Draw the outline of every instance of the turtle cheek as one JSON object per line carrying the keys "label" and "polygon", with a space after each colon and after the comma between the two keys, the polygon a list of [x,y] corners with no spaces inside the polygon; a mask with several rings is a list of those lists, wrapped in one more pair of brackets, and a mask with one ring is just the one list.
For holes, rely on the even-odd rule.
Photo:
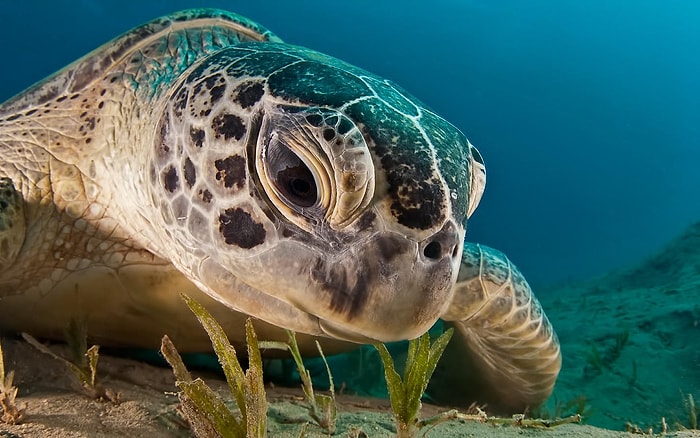
{"label": "turtle cheek", "polygon": [[[280,288],[285,289],[284,280],[278,285],[275,281],[269,282],[271,275],[258,275],[257,277],[267,279],[268,283],[261,284],[254,286],[233,275],[230,270],[230,266],[224,266],[210,258],[206,258],[194,270],[190,278],[200,289],[205,291],[208,295],[232,309],[261,319],[271,324],[299,332],[317,335],[322,334],[318,326],[318,321],[316,317],[297,306],[284,300],[282,294],[275,293]],[[258,274],[265,272],[265,266],[257,264],[252,270]]]}

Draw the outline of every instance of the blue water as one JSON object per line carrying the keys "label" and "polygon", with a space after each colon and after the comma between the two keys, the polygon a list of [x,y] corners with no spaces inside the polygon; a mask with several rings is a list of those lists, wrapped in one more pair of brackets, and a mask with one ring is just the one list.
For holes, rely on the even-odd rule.
{"label": "blue water", "polygon": [[486,194],[468,229],[468,239],[492,245],[508,254],[535,286],[589,277],[637,262],[700,217],[700,79],[700,1],[561,1],[385,1],[363,0],[348,2],[306,1],[96,1],[50,2],[34,0],[3,7],[2,23],[3,55],[0,100],[5,99],[129,28],[160,15],[187,7],[210,6],[234,10],[263,24],[289,42],[317,49],[394,80],[462,129],[486,158],[488,178]]}

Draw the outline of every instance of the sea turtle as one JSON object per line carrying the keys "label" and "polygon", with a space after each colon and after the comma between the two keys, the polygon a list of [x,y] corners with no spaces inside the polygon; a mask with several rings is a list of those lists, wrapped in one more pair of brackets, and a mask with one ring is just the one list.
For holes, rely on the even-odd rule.
{"label": "sea turtle", "polygon": [[479,380],[462,387],[452,385],[462,402],[486,401],[510,411],[541,403],[550,394],[562,362],[557,337],[523,277],[500,251],[464,242],[466,221],[479,203],[486,180],[482,157],[460,131],[392,82],[318,52],[284,43],[267,29],[237,14],[200,8],[176,13],[147,23],[110,42],[0,106],[0,329],[59,339],[71,319],[84,320],[92,340],[103,344],[155,348],[166,332],[182,351],[207,350],[210,342],[182,302],[180,292],[188,293],[208,306],[235,342],[242,342],[242,322],[249,314],[256,318],[260,338],[281,338],[279,326],[305,333],[304,346],[315,336],[330,338],[325,348],[340,352],[355,343],[402,340],[418,336],[441,318],[458,329],[443,378],[460,383],[467,377]]}

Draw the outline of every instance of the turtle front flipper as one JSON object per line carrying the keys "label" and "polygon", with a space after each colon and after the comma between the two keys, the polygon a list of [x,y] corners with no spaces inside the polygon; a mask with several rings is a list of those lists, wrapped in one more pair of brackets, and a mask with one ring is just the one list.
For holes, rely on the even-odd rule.
{"label": "turtle front flipper", "polygon": [[8,268],[15,260],[24,242],[26,233],[26,222],[24,212],[24,202],[21,194],[16,190],[12,181],[10,178],[4,177],[0,179],[0,273]]}
{"label": "turtle front flipper", "polygon": [[550,395],[561,367],[560,347],[556,334],[524,277],[503,253],[482,245],[465,242],[462,260],[453,300],[441,318],[455,327],[456,334],[441,363],[441,375],[449,379],[448,385],[432,385],[431,395],[445,402],[468,404],[472,402],[485,403],[495,412],[518,412],[542,404]]}

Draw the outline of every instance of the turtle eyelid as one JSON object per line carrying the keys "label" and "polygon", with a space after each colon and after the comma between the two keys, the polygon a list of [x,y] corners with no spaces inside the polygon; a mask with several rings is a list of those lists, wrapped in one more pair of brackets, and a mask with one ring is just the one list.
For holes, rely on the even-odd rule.
{"label": "turtle eyelid", "polygon": [[486,171],[483,158],[476,147],[475,147],[469,143],[469,147],[471,158],[471,173],[470,182],[469,205],[467,215],[468,219],[476,209],[482,197],[485,188],[486,180]]}
{"label": "turtle eyelid", "polygon": [[470,144],[470,150],[472,157],[476,162],[482,164],[480,165],[485,165],[483,158],[477,148]]}

